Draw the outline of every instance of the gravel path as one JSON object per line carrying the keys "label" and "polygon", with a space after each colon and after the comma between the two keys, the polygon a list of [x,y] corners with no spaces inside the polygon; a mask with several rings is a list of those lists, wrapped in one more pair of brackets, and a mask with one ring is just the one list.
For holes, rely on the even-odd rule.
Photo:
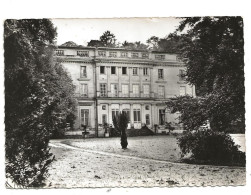
{"label": "gravel path", "polygon": [[[123,154],[115,154],[102,151],[86,149],[81,148],[64,144],[64,141],[56,140],[51,141],[52,151],[56,155],[56,160],[52,165],[49,171],[50,175],[47,181],[46,188],[63,188],[86,187],[148,187],[161,186],[165,187],[180,186],[214,186],[245,185],[245,169],[236,167],[222,167],[202,165],[192,165],[168,162],[161,159],[147,159],[146,157],[136,156],[127,156]],[[71,140],[74,146],[78,141]]]}

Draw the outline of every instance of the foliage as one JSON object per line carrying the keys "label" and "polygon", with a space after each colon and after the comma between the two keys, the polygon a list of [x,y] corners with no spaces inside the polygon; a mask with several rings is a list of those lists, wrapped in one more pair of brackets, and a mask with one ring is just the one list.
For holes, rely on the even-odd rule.
{"label": "foliage", "polygon": [[142,50],[147,50],[148,48],[148,46],[140,42],[141,41],[136,42],[132,43],[134,42],[129,42],[125,41],[122,43],[122,47],[123,47],[127,49]]}
{"label": "foliage", "polygon": [[204,131],[198,131],[194,133],[188,131],[186,134],[181,137],[177,138],[178,140],[178,144],[180,148],[183,155],[192,154],[191,158],[205,163],[207,162],[217,164],[226,164],[245,165],[245,153],[238,150],[239,146],[235,145],[233,141],[230,136],[223,133],[217,132],[210,130],[206,130]]}
{"label": "foliage", "polygon": [[171,113],[176,113],[177,111],[180,115],[180,122],[182,123],[185,130],[198,130],[201,125],[209,118],[207,105],[205,103],[205,99],[198,97],[194,98],[188,95],[184,96],[179,96],[175,98],[171,98],[170,100],[166,102],[167,108],[171,109]]}
{"label": "foliage", "polygon": [[92,47],[104,47],[104,44],[99,40],[91,40],[90,43],[89,41],[87,46]]}
{"label": "foliage", "polygon": [[104,47],[114,47],[116,46],[116,42],[115,35],[109,31],[105,31],[101,37],[100,36],[100,40]]}
{"label": "foliage", "polygon": [[128,144],[127,139],[126,131],[128,124],[128,117],[126,113],[123,112],[113,118],[113,123],[114,127],[116,130],[121,132],[121,143],[122,149],[126,149]]}
{"label": "foliage", "polygon": [[[196,86],[199,90],[199,94],[204,100],[199,100],[200,104],[196,103],[198,99],[192,100],[190,97],[191,105],[185,99],[179,98],[184,101],[183,107],[187,105],[189,110],[191,107],[198,112],[187,117],[192,117],[196,124],[199,122],[195,120],[197,114],[199,120],[203,121],[207,117],[209,118],[212,129],[226,132],[231,128],[233,124],[238,124],[242,130],[245,128],[245,107],[244,96],[245,92],[244,81],[244,58],[243,22],[241,17],[194,17],[184,19],[179,26],[178,31],[182,31],[186,26],[189,30],[185,33],[180,35],[171,35],[180,37],[182,40],[181,44],[179,45],[181,54],[180,54],[187,67],[186,78],[187,82]],[[185,112],[181,106],[177,106],[180,108]],[[202,112],[199,111],[200,108]]]}
{"label": "foliage", "polygon": [[5,126],[6,140],[5,144],[6,152],[6,176],[10,178],[17,184],[28,187],[37,187],[42,185],[47,175],[48,167],[54,158],[50,152],[48,145],[51,134],[65,124],[67,117],[71,119],[74,108],[74,103],[70,97],[73,89],[71,84],[67,84],[70,80],[60,64],[56,62],[53,57],[54,41],[56,34],[56,30],[51,22],[45,19],[37,20],[26,19],[24,20],[6,20],[4,24],[5,88]]}
{"label": "foliage", "polygon": [[176,34],[173,33],[168,36],[169,37],[164,38],[160,38],[155,36],[150,37],[147,41],[148,44],[151,49],[153,50],[170,53],[180,53],[180,47],[179,49],[181,42],[182,44],[183,39],[176,35]]}

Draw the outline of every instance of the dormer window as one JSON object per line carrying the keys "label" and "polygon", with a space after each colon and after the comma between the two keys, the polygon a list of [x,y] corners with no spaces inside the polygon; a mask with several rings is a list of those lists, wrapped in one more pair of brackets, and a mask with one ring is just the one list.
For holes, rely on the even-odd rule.
{"label": "dormer window", "polygon": [[89,57],[89,51],[77,51],[77,55],[83,57]]}
{"label": "dormer window", "polygon": [[59,56],[64,56],[64,50],[56,50],[56,55]]}
{"label": "dormer window", "polygon": [[165,60],[165,55],[161,54],[162,55],[159,54],[157,55],[155,55],[155,59],[158,60]]}
{"label": "dormer window", "polygon": [[139,57],[139,53],[132,53],[132,58],[138,58]]}
{"label": "dormer window", "polygon": [[142,58],[144,59],[148,59],[149,58],[149,54],[147,53],[142,53]]}
{"label": "dormer window", "polygon": [[104,51],[98,51],[98,55],[102,57],[106,57],[106,52]]}
{"label": "dormer window", "polygon": [[117,52],[109,52],[109,57],[113,57],[116,58],[117,56]]}
{"label": "dormer window", "polygon": [[121,52],[121,57],[125,58],[128,57],[128,53],[126,52]]}

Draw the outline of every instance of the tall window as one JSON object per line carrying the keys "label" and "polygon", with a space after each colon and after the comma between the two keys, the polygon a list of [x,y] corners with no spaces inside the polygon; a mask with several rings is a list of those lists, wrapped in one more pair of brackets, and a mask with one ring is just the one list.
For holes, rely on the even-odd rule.
{"label": "tall window", "polygon": [[100,96],[102,97],[106,97],[107,95],[107,91],[106,84],[100,84]]}
{"label": "tall window", "polygon": [[128,97],[129,91],[129,86],[126,84],[122,84],[122,96],[124,97]]}
{"label": "tall window", "polygon": [[108,115],[104,114],[102,116],[102,123],[103,125],[107,123],[107,116]]}
{"label": "tall window", "polygon": [[125,75],[127,74],[127,67],[122,67],[122,74]]}
{"label": "tall window", "polygon": [[88,93],[88,88],[87,84],[81,84],[80,87],[80,95],[86,97],[87,97]]}
{"label": "tall window", "polygon": [[181,69],[179,71],[179,81],[184,81],[185,79],[185,71]]}
{"label": "tall window", "polygon": [[159,112],[159,125],[164,125],[165,123],[165,109],[160,109]]}
{"label": "tall window", "polygon": [[100,66],[100,74],[105,74],[105,66]]}
{"label": "tall window", "polygon": [[158,69],[158,77],[159,79],[163,79],[163,69]]}
{"label": "tall window", "polygon": [[81,109],[81,114],[80,112],[81,117],[80,115],[81,121],[81,125],[85,125],[88,126],[89,122],[89,110],[87,109]]}
{"label": "tall window", "polygon": [[115,116],[119,115],[119,109],[112,109],[112,120]]}
{"label": "tall window", "polygon": [[162,98],[164,97],[164,86],[158,86],[158,96]]}
{"label": "tall window", "polygon": [[133,75],[138,75],[138,68],[133,68]]}
{"label": "tall window", "polygon": [[130,121],[130,110],[128,109],[124,109],[123,108],[122,113],[125,113],[126,114],[128,119],[128,124]]}
{"label": "tall window", "polygon": [[146,75],[144,76],[148,75],[148,68],[143,68],[143,75]]}
{"label": "tall window", "polygon": [[180,86],[180,95],[182,96],[186,94],[186,87],[184,86]]}
{"label": "tall window", "polygon": [[116,84],[111,84],[111,91],[112,97],[118,97],[118,85]]}
{"label": "tall window", "polygon": [[140,109],[135,109],[133,110],[134,116],[134,123],[138,123],[141,122],[140,111]]}
{"label": "tall window", "polygon": [[87,75],[86,66],[81,66],[80,69],[80,77],[87,77]]}
{"label": "tall window", "polygon": [[133,96],[135,97],[139,97],[139,85],[135,85],[131,86],[133,87]]}
{"label": "tall window", "polygon": [[150,116],[151,115],[147,114],[145,116],[146,121],[146,125],[150,125]]}
{"label": "tall window", "polygon": [[143,93],[145,97],[148,97],[150,93],[150,86],[148,85],[143,85]]}
{"label": "tall window", "polygon": [[113,66],[111,68],[111,74],[116,74],[116,68],[117,67]]}

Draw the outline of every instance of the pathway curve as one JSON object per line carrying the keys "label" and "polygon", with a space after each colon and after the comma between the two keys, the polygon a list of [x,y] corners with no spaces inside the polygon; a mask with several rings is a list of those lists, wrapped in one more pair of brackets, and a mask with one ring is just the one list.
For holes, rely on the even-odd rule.
{"label": "pathway curve", "polygon": [[47,181],[46,187],[51,188],[63,188],[86,187],[133,187],[176,186],[214,186],[245,185],[245,169],[238,167],[221,167],[202,165],[193,165],[169,162],[165,161],[132,156],[127,156],[119,154],[113,154],[111,153],[84,149],[71,146],[64,144],[59,141],[52,141],[50,144],[52,151],[56,156],[56,160],[51,166],[49,171],[50,175]]}

